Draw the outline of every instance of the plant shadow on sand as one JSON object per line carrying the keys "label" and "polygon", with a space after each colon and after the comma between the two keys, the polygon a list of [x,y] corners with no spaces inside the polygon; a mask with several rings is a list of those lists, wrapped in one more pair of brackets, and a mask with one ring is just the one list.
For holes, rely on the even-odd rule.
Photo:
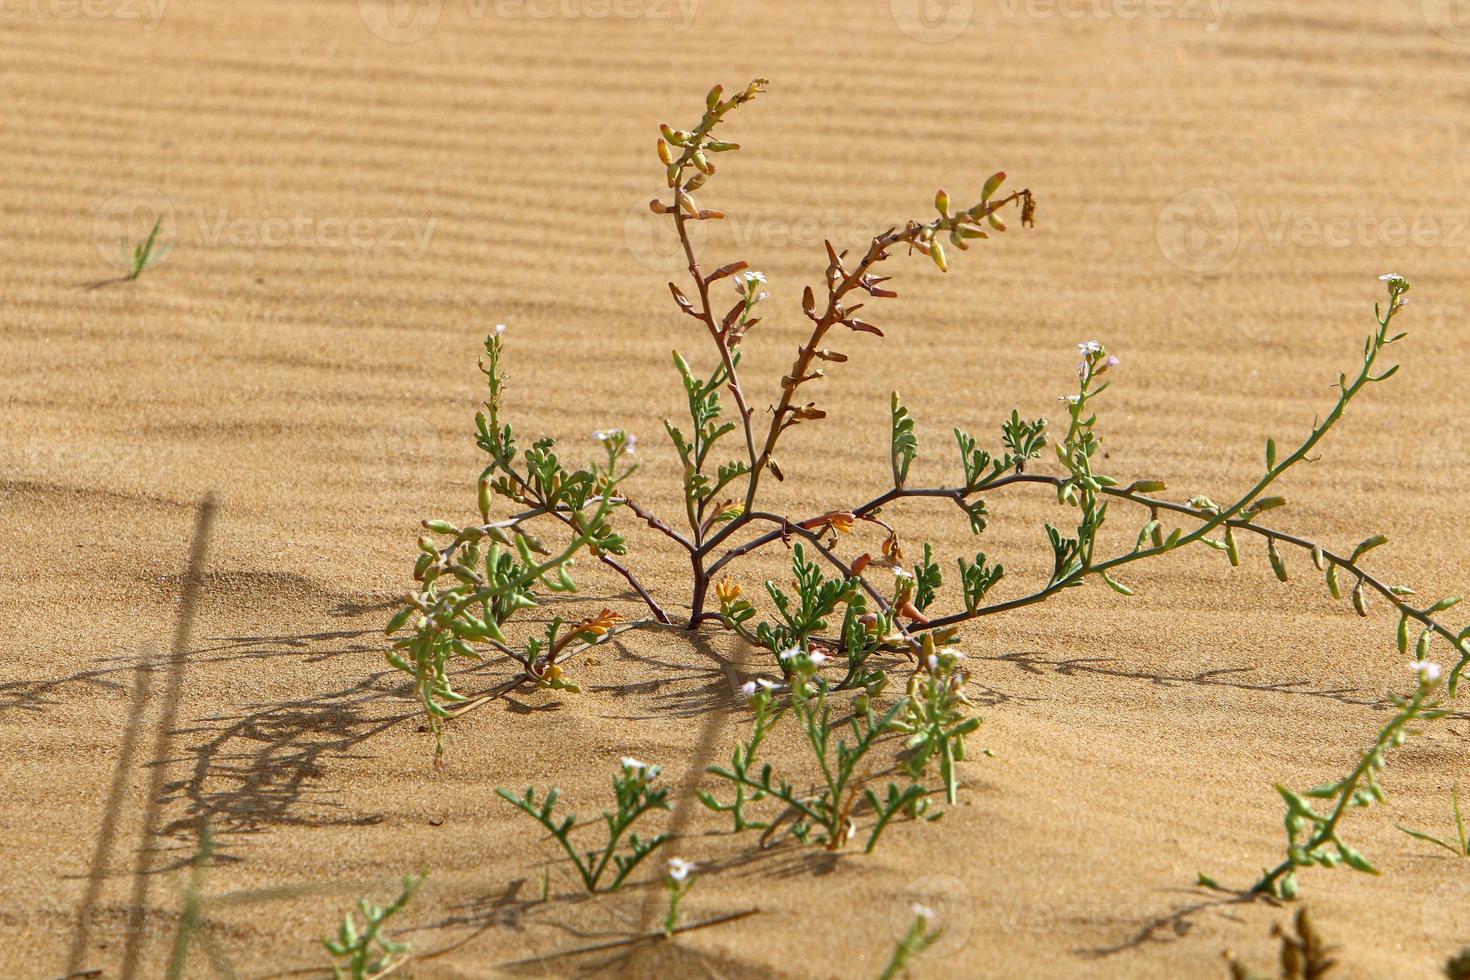
{"label": "plant shadow on sand", "polygon": [[[360,826],[378,823],[380,815],[350,811],[333,797],[330,781],[333,765],[370,759],[367,743],[416,715],[411,688],[386,669],[349,686],[310,697],[249,705],[242,711],[194,719],[172,733],[190,744],[165,762],[193,761],[187,774],[166,784],[163,804],[177,815],[159,831],[177,857],[149,867],[153,873],[184,867],[206,821],[218,840],[217,862],[243,861],[238,848],[251,837],[278,827]],[[646,939],[661,892],[654,881],[629,890],[630,898],[642,893],[636,914],[630,903],[614,927],[588,930],[535,913],[542,904],[521,879],[491,897],[462,904],[443,920],[412,930],[471,929],[470,934],[433,954],[442,956],[487,931],[562,931],[573,945],[499,967],[509,973],[544,972],[548,960],[575,974],[674,969],[742,977],[759,973],[752,965],[709,957],[689,946]],[[590,686],[589,693],[636,709],[606,716],[634,720],[704,719],[679,789],[673,829],[683,834],[698,805],[692,793],[705,768],[723,749],[731,729],[743,729],[749,712],[738,687],[745,675],[770,670],[761,654],[734,663],[715,649],[708,635],[680,633],[678,642],[709,666],[665,653],[669,645],[611,641],[608,650],[654,674],[655,680]],[[1124,662],[1091,657],[1055,658],[1036,652],[1014,652],[972,660],[1010,665],[1027,674],[1076,675],[1177,686],[1226,686],[1268,695],[1322,698],[1379,710],[1388,702],[1350,688],[1323,686],[1306,680],[1266,681],[1246,666],[1173,674],[1131,668]],[[203,672],[247,659],[289,658],[307,666],[364,654],[380,655],[386,646],[376,628],[220,638],[191,652],[189,664]],[[0,685],[0,708],[40,713],[65,704],[69,687],[122,691],[131,672],[161,670],[160,658],[134,655],[110,657],[98,667],[51,680]],[[751,845],[707,866],[707,873],[778,879],[835,873],[844,856],[782,843],[762,848],[751,838]],[[1249,900],[1244,897],[1186,899],[1175,909],[1142,918],[1118,943],[1073,951],[1082,958],[1108,957],[1153,943],[1178,941],[1193,933],[1199,917]],[[505,711],[529,713],[564,709],[564,702],[547,705],[507,693],[498,698]],[[979,704],[1025,703],[1033,697],[981,687]],[[586,895],[555,895],[547,909],[588,902]],[[476,665],[464,671],[503,681],[503,673]],[[628,941],[622,948],[587,950],[598,941]],[[351,613],[377,612],[376,606],[360,606]]]}

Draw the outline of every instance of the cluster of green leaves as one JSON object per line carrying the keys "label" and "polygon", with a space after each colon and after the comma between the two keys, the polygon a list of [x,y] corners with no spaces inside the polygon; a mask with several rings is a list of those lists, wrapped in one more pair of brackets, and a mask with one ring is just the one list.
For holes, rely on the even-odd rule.
{"label": "cluster of green leaves", "polygon": [[375,980],[396,971],[409,960],[410,944],[393,941],[384,934],[383,929],[388,920],[403,910],[425,879],[425,874],[404,876],[400,895],[389,906],[380,906],[363,897],[357,905],[363,921],[360,926],[351,911],[345,913],[337,937],[321,940],[324,946],[336,961],[332,966],[334,980]]}
{"label": "cluster of green leaves", "polygon": [[[866,803],[874,818],[866,834],[865,851],[871,852],[889,823],[901,814],[932,821],[943,815],[930,809],[929,791],[920,780],[928,762],[936,753],[954,760],[953,744],[977,726],[953,722],[947,714],[938,731],[929,726],[925,708],[911,709],[911,697],[900,698],[882,715],[875,713],[869,694],[856,697],[852,714],[844,723],[833,721],[827,686],[814,676],[816,666],[808,655],[793,656],[794,671],[788,700],[778,704],[770,687],[752,685],[747,688],[755,714],[751,738],[734,751],[731,767],[711,766],[705,771],[731,783],[736,795],[731,803],[722,803],[713,793],[701,792],[698,797],[710,810],[732,813],[735,830],[761,829],[769,833],[790,817],[790,833],[799,841],[837,850],[858,834],[854,813],[859,800]],[[794,718],[813,759],[820,780],[808,791],[799,791],[791,779],[778,775],[770,763],[757,763],[757,751],[779,721],[788,714]],[[886,733],[909,732],[910,758],[900,770],[908,779],[888,782],[881,797],[870,784],[868,758]],[[766,799],[784,803],[785,810],[771,820],[753,820],[745,808]]]}
{"label": "cluster of green leaves", "polygon": [[497,789],[497,794],[539,822],[559,843],[573,863],[587,891],[595,894],[610,869],[613,876],[604,891],[617,891],[629,875],[648,855],[671,838],[669,833],[660,833],[644,840],[631,828],[646,812],[669,809],[668,790],[652,786],[660,772],[660,767],[625,758],[613,778],[615,807],[602,813],[609,837],[599,848],[581,850],[572,842],[572,834],[577,828],[575,813],[559,818],[553,813],[561,792],[553,787],[539,803],[534,788],[529,788],[519,797],[504,788]]}
{"label": "cluster of green leaves", "polygon": [[736,422],[723,421],[719,391],[727,384],[740,359],[738,352],[733,353],[729,369],[722,361],[708,378],[697,377],[683,356],[676,351],[674,359],[685,388],[692,425],[692,438],[668,420],[665,426],[683,465],[685,501],[689,523],[701,537],[720,524],[738,516],[743,510],[737,501],[725,500],[713,513],[707,513],[711,500],[748,472],[748,464],[737,459],[718,464],[713,479],[706,470],[710,453],[719,440],[737,428]]}
{"label": "cluster of green leaves", "polygon": [[957,803],[958,785],[957,763],[965,759],[965,737],[979,728],[983,719],[969,714],[970,703],[963,692],[967,676],[959,669],[958,652],[947,650],[933,651],[931,639],[925,658],[933,658],[925,672],[912,676],[902,710],[892,723],[892,728],[907,735],[905,747],[909,754],[904,761],[904,767],[915,781],[923,780],[931,764],[937,763],[949,805]]}
{"label": "cluster of green leaves", "polygon": [[[757,615],[756,608],[737,594],[723,605],[722,614],[726,626],[754,645],[762,646],[778,657],[787,650],[808,648],[813,638],[827,629],[830,618],[840,606],[852,604],[858,597],[858,580],[854,578],[829,578],[823,575],[820,564],[808,558],[803,544],[797,543],[793,550],[793,571],[796,593],[794,597],[772,581],[766,581],[765,586],[780,617],[780,622],[758,622],[752,631],[749,624]],[[783,670],[789,671],[789,666],[783,663]]]}
{"label": "cluster of green leaves", "polygon": [[[518,662],[527,677],[543,687],[576,690],[562,675],[555,658],[571,642],[594,643],[606,635],[616,617],[609,613],[570,623],[559,617],[516,645],[503,628],[517,612],[538,605],[538,592],[575,592],[570,572],[575,555],[584,548],[597,555],[623,554],[626,543],[609,521],[621,501],[615,488],[635,470],[619,467],[631,446],[622,432],[600,433],[605,463],[572,471],[563,466],[552,439],[540,439],[522,455],[517,449],[513,429],[498,418],[506,378],[501,366],[503,338],[498,333],[487,338],[481,367],[488,379],[489,397],[476,419],[479,445],[491,457],[479,480],[480,523],[462,527],[444,520],[425,521],[413,574],[418,585],[386,627],[389,634],[401,634],[387,655],[388,663],[414,677],[416,694],[436,734],[455,703],[465,700],[452,686],[448,668],[455,658],[481,659],[486,650],[498,652]],[[571,540],[553,552],[524,525],[537,517],[553,517],[568,533]],[[520,510],[508,519],[491,522],[490,515],[496,495]]]}
{"label": "cluster of green leaves", "polygon": [[[1380,873],[1361,853],[1341,839],[1339,825],[1346,814],[1352,810],[1367,808],[1385,799],[1379,777],[1389,751],[1402,745],[1409,736],[1419,733],[1414,724],[1442,718],[1447,712],[1437,705],[1438,675],[1425,671],[1414,693],[1410,697],[1393,699],[1397,710],[1393,718],[1382,727],[1373,746],[1363,753],[1355,769],[1341,780],[1298,793],[1280,784],[1276,787],[1286,804],[1287,851],[1284,862],[1264,874],[1252,889],[1286,899],[1296,898],[1299,888],[1297,869],[1315,865],[1330,869],[1342,864],[1364,873]],[[1329,810],[1319,813],[1311,800],[1328,801]]]}

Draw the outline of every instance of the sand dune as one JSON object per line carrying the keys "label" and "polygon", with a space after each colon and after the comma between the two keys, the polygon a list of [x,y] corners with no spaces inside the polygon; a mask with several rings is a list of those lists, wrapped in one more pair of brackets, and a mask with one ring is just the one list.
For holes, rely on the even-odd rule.
{"label": "sand dune", "polygon": [[[652,882],[586,902],[548,844],[492,790],[555,782],[585,815],[596,811],[620,754],[661,761],[683,801],[709,752],[726,757],[746,720],[729,678],[756,660],[722,635],[626,634],[582,667],[582,696],[512,695],[453,726],[446,772],[435,772],[403,683],[383,664],[381,627],[406,582],[418,518],[470,512],[479,339],[508,323],[516,425],[590,451],[589,431],[615,424],[643,434],[639,494],[667,512],[678,477],[660,422],[683,409],[668,349],[705,352],[663,287],[678,263],[640,209],[659,185],[656,125],[692,118],[708,85],[768,76],[772,92],[730,124],[745,150],[726,162],[711,198],[731,216],[702,243],[709,260],[750,259],[769,274],[775,313],[750,337],[745,370],[763,407],[803,333],[800,287],[821,277],[823,237],[850,248],[887,224],[926,214],[936,186],[967,200],[995,168],[1038,194],[1039,221],[956,258],[946,278],[920,259],[899,264],[901,300],[881,311],[889,339],[857,338],[820,394],[831,418],[793,433],[774,504],[798,511],[847,505],[883,487],[888,390],[903,391],[927,447],[916,478],[946,475],[953,424],[990,436],[1010,409],[1055,416],[1079,340],[1098,337],[1124,357],[1104,414],[1110,471],[1222,496],[1256,478],[1264,438],[1304,435],[1369,330],[1382,272],[1416,281],[1399,377],[1369,393],[1289,486],[1285,525],[1339,545],[1387,532],[1376,568],[1433,596],[1470,581],[1460,481],[1470,448],[1463,407],[1470,210],[1465,198],[1467,32],[1443,1],[1175,3],[1135,18],[1124,1],[783,4],[767,0],[432,2],[390,16],[380,3],[121,0],[89,7],[30,0],[0,6],[0,75],[6,94],[0,234],[4,262],[0,701],[3,976],[162,976],[202,823],[218,836],[205,913],[214,950],[195,948],[188,976],[273,976],[323,963],[316,941],[360,893],[389,898],[402,872],[431,871],[400,932],[422,954],[415,977],[610,972],[728,977],[877,975],[914,897],[944,901],[951,931],[915,976],[1176,978],[1223,976],[1223,949],[1266,966],[1281,908],[1223,903],[1191,887],[1198,870],[1243,885],[1281,852],[1277,781],[1306,786],[1342,772],[1385,717],[1382,696],[1410,683],[1386,614],[1361,622],[1311,582],[1275,583],[1259,553],[1235,574],[1214,553],[1176,555],[1133,576],[1134,600],[1093,588],[965,632],[986,717],[961,804],[930,832],[899,825],[874,856],[755,849],[682,801],[683,856],[715,864],[688,900],[693,918],[759,907],[760,915],[630,953],[558,955],[647,925],[662,894]],[[1443,829],[1470,731],[1451,720],[1407,746],[1388,771],[1390,799],[1352,829],[1386,874],[1304,873],[1304,895],[1340,952],[1342,978],[1427,977],[1470,936],[1470,883],[1452,859],[1400,836],[1393,822]],[[1048,500],[1017,494],[998,506],[986,549],[1034,576]],[[83,288],[118,273],[117,246],[156,212],[177,248],[137,283]],[[679,557],[641,537],[640,570],[651,585],[682,597]],[[617,582],[589,571],[586,592],[633,613]],[[934,525],[946,555],[971,544],[949,519]],[[505,676],[491,667],[463,680],[472,693]],[[911,537],[938,512],[912,508]],[[554,903],[536,903],[548,867]]]}

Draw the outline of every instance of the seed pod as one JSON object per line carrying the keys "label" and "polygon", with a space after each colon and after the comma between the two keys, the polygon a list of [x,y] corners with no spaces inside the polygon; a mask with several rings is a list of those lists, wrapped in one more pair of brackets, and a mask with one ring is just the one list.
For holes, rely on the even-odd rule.
{"label": "seed pod", "polygon": [[1401,655],[1407,653],[1408,647],[1409,619],[1407,613],[1401,615],[1397,631],[1397,641],[1398,649]]}
{"label": "seed pod", "polygon": [[1325,570],[1326,564],[1325,554],[1320,546],[1314,546],[1312,550],[1312,556],[1313,562],[1317,570],[1321,571]]}
{"label": "seed pod", "polygon": [[660,129],[661,134],[668,143],[678,146],[685,146],[685,140],[681,138],[679,133],[666,124],[661,124]]}
{"label": "seed pod", "polygon": [[657,143],[657,152],[662,163],[666,166],[673,164],[673,157],[668,144],[664,139],[660,138]]}
{"label": "seed pod", "polygon": [[947,218],[949,216],[950,202],[949,196],[945,190],[941,189],[936,192],[935,199],[935,207],[939,214]]}
{"label": "seed pod", "polygon": [[995,230],[1002,232],[1006,231],[1007,227],[1003,221],[993,212],[986,216],[987,221]]}
{"label": "seed pod", "polygon": [[1233,527],[1227,527],[1225,538],[1227,553],[1232,567],[1240,567],[1241,561],[1238,546]]}
{"label": "seed pod", "polygon": [[1420,635],[1416,645],[1415,659],[1419,661],[1427,659],[1433,635],[1431,629],[1424,629]]}
{"label": "seed pod", "polygon": [[1006,173],[1002,171],[996,173],[989,178],[984,185],[982,192],[982,201],[987,202],[1001,186],[1006,178]]}
{"label": "seed pod", "polygon": [[680,175],[681,169],[677,162],[668,166],[666,173],[666,177],[668,186],[673,187],[678,183],[678,179]]}
{"label": "seed pod", "polygon": [[723,86],[718,84],[711,89],[707,95],[706,103],[708,110],[714,110],[720,103],[723,92]]}
{"label": "seed pod", "polygon": [[1338,578],[1338,566],[1335,562],[1328,565],[1326,576],[1326,582],[1331,596],[1335,599],[1341,599],[1341,593]]}
{"label": "seed pod", "polygon": [[942,244],[934,240],[930,245],[930,255],[938,268],[943,272],[947,272],[947,259]]}
{"label": "seed pod", "polygon": [[1285,564],[1276,546],[1275,540],[1271,539],[1268,545],[1268,554],[1272,568],[1276,576],[1280,581],[1284,582],[1288,581],[1288,576]]}
{"label": "seed pod", "polygon": [[714,172],[714,168],[709,162],[706,156],[702,150],[697,150],[693,155],[692,160],[693,164],[702,172],[711,176]]}
{"label": "seed pod", "polygon": [[426,535],[422,535],[416,540],[421,551],[427,556],[431,556],[437,560],[439,554],[438,550],[432,539]]}
{"label": "seed pod", "polygon": [[422,523],[425,528],[432,532],[442,534],[457,535],[460,533],[460,529],[448,521],[442,520],[425,520]]}
{"label": "seed pod", "polygon": [[1366,617],[1368,616],[1367,602],[1365,593],[1363,580],[1359,580],[1352,593],[1352,600],[1355,611],[1361,616]]}

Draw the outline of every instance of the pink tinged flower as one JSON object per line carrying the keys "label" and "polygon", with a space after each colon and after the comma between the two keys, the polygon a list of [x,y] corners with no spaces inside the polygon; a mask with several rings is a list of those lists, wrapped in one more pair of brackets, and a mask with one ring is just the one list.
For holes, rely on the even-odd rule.
{"label": "pink tinged flower", "polygon": [[1435,663],[1428,661],[1414,661],[1408,666],[1420,675],[1422,682],[1427,683],[1433,683],[1439,680],[1441,673],[1441,668]]}
{"label": "pink tinged flower", "polygon": [[749,697],[754,695],[757,689],[757,685],[755,681],[747,681],[742,685],[741,690],[744,695]]}

